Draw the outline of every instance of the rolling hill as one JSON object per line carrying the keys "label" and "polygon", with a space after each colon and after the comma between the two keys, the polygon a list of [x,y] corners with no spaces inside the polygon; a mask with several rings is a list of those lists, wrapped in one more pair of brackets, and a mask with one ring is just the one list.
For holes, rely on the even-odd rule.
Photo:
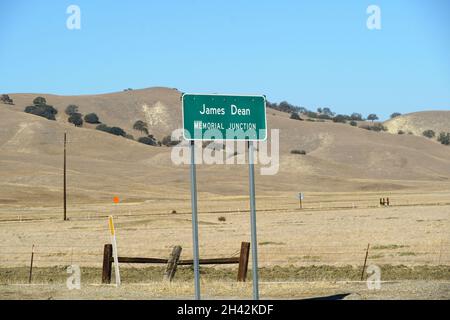
{"label": "rolling hill", "polygon": [[[136,120],[148,121],[151,133],[159,139],[181,126],[181,116],[180,91],[160,87],[109,94],[82,96],[61,96],[42,94],[10,94],[15,106],[0,104],[0,204],[18,204],[24,201],[40,204],[57,203],[61,188],[62,156],[62,139],[64,131],[68,133],[68,176],[71,202],[94,202],[110,199],[112,194],[121,194],[125,198],[142,200],[166,197],[189,197],[189,167],[185,165],[176,165],[171,162],[171,147],[151,147],[125,138],[94,130],[92,126],[77,128],[68,123],[64,110],[67,105],[76,104],[83,115],[92,112],[98,113],[101,121],[111,126],[119,126],[135,136],[141,134],[131,129]],[[369,131],[345,124],[291,120],[288,114],[268,109],[268,126],[280,130],[280,162],[278,175],[258,176],[257,190],[259,194],[305,191],[379,191],[426,188],[430,190],[450,190],[450,147],[434,143],[423,137]],[[204,193],[234,195],[247,193],[247,167],[243,165],[199,165],[198,169],[199,181],[199,191]],[[22,112],[24,108],[37,96],[46,97],[47,103],[58,108],[57,122]],[[293,149],[306,150],[306,155],[290,154]],[[441,118],[434,121],[442,126]]]}
{"label": "rolling hill", "polygon": [[416,135],[421,136],[425,130],[431,130],[435,131],[436,135],[442,132],[450,132],[450,110],[448,111],[427,111],[411,113],[399,116],[384,122],[384,124],[388,129],[389,132],[396,134],[401,130],[406,133],[410,132]]}

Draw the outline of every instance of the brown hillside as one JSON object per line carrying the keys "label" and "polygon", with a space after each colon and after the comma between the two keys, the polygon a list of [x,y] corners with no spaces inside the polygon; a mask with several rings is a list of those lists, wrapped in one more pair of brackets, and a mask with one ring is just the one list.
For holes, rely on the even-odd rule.
{"label": "brown hillside", "polygon": [[389,120],[383,123],[388,129],[389,132],[397,134],[399,130],[401,130],[406,133],[411,132],[416,135],[421,136],[425,130],[431,130],[435,131],[437,136],[441,132],[450,132],[450,110],[448,111],[429,111],[419,112],[402,115],[393,119]]}
{"label": "brown hillside", "polygon": [[[25,107],[39,94],[13,94],[15,106],[0,105],[0,203],[19,203],[21,199],[34,199],[38,204],[59,202],[62,183],[62,132],[67,131],[69,136],[68,159],[68,176],[71,202],[93,202],[108,199],[117,193],[128,199],[189,198],[189,169],[187,165],[175,166],[170,159],[171,149],[166,147],[151,147],[126,139],[88,128],[77,128],[65,122],[64,108],[69,104],[78,104],[82,113],[96,112],[104,123],[122,127],[133,134],[131,127],[135,120],[147,118],[155,121],[150,124],[150,132],[157,134],[159,138],[181,125],[180,92],[162,87],[110,94],[87,96],[64,96],[42,95],[59,110],[58,121],[52,121],[22,112]],[[363,191],[425,188],[429,190],[450,190],[450,148],[416,136],[372,132],[345,124],[307,122],[289,119],[287,114],[268,110],[268,127],[280,129],[280,169],[276,176],[258,176],[257,190],[259,195],[290,192],[294,195],[298,191]],[[247,167],[243,165],[226,166],[218,165],[211,166],[203,165],[198,167],[199,191],[214,194],[247,194]],[[293,149],[306,150],[307,156],[290,154]]]}

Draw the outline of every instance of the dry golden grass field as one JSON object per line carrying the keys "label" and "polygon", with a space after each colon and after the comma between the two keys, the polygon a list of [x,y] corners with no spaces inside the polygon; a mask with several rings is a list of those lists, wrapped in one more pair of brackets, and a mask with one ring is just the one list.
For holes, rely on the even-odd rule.
{"label": "dry golden grass field", "polygon": [[[350,292],[354,298],[448,298],[450,285],[450,205],[445,203],[448,194],[437,195],[391,194],[392,207],[379,207],[374,193],[346,194],[312,194],[307,196],[303,210],[298,210],[296,201],[283,196],[258,197],[258,240],[262,298],[301,298]],[[110,286],[100,286],[103,245],[109,242],[107,215],[112,213],[115,218],[120,256],[167,258],[175,244],[183,246],[182,259],[192,258],[191,219],[187,200],[161,200],[156,203],[131,203],[78,206],[69,210],[70,221],[61,221],[61,209],[56,207],[40,208],[38,213],[26,212],[2,212],[0,258],[0,295],[4,298],[144,298],[170,298],[189,297],[192,292],[192,269],[181,266],[172,285],[163,283],[164,266],[122,264],[124,287],[119,290]],[[249,215],[246,197],[212,197],[200,195],[199,210],[200,253],[202,258],[230,257],[238,254],[241,241],[249,241]],[[251,298],[251,284],[238,284],[235,280],[237,266],[202,266],[204,293],[211,298]],[[364,283],[359,281],[368,242],[370,245],[368,263],[381,266],[384,293],[369,291]],[[74,293],[65,288],[66,267],[73,264],[79,265],[82,271],[82,290]],[[35,244],[33,286],[27,285],[31,250],[30,244]],[[225,217],[226,221],[219,221],[218,217]]]}

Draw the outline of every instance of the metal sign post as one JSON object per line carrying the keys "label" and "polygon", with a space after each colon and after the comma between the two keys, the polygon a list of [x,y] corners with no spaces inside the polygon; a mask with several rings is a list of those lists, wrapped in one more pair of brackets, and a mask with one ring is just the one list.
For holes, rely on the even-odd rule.
{"label": "metal sign post", "polygon": [[249,188],[250,194],[251,228],[251,238],[252,260],[253,289],[253,300],[259,300],[259,291],[258,268],[257,248],[256,213],[255,191],[254,174],[254,149],[253,142],[249,140],[248,144],[249,160]]}
{"label": "metal sign post", "polygon": [[191,185],[191,196],[192,218],[192,224],[193,246],[193,257],[194,273],[195,295],[195,300],[200,300],[200,288],[199,265],[199,256],[198,233],[198,228],[197,205],[197,199],[196,176],[195,153],[195,142],[190,140],[190,147],[191,161],[190,165]]}
{"label": "metal sign post", "polygon": [[303,207],[302,202],[304,198],[304,194],[303,193],[299,193],[298,195],[299,201],[299,208],[302,209],[303,209]]}
{"label": "metal sign post", "polygon": [[63,220],[66,221],[67,219],[67,202],[66,183],[66,150],[67,138],[67,134],[65,131],[64,136],[64,150],[63,177],[63,212],[64,210]]}

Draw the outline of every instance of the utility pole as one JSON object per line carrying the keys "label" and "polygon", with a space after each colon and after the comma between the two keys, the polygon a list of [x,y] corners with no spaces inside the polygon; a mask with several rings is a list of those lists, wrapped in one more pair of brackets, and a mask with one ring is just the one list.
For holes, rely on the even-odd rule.
{"label": "utility pole", "polygon": [[64,174],[63,181],[63,187],[64,209],[64,221],[68,220],[67,219],[67,214],[66,216],[67,210],[66,191],[66,146],[67,138],[67,134],[65,131],[64,136],[64,170],[63,176]]}

